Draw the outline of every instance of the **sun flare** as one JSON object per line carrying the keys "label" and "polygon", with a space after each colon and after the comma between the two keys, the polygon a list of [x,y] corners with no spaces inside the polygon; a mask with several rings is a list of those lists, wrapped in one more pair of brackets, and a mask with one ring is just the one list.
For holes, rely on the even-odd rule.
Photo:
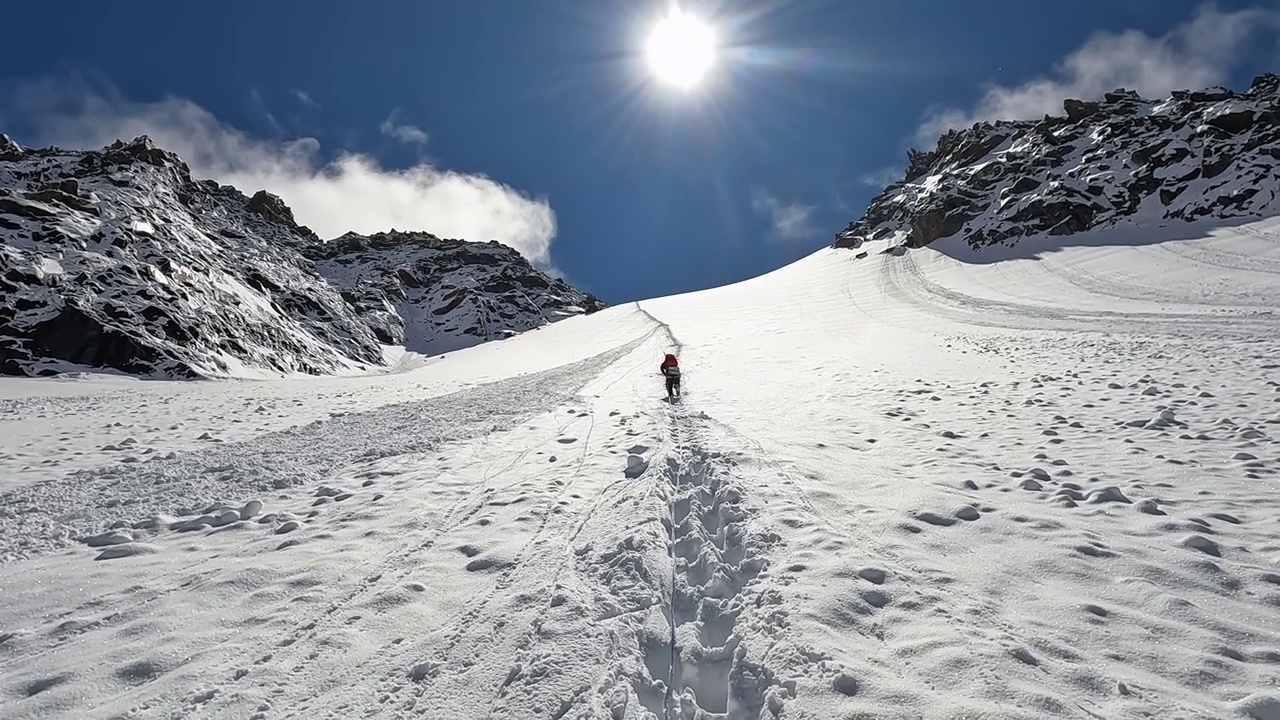
{"label": "sun flare", "polygon": [[714,61],[715,51],[715,39],[713,31],[705,22],[674,7],[669,15],[659,21],[653,29],[647,42],[646,53],[651,72],[661,81],[679,88],[688,89],[697,85],[709,71]]}

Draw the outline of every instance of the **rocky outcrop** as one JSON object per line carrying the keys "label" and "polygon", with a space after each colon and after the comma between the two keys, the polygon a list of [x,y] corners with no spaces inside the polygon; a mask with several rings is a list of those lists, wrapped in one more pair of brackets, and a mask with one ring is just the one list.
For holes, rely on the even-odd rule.
{"label": "rocky outcrop", "polygon": [[[263,190],[250,197],[231,187],[192,178],[184,162],[142,137],[94,151],[25,148],[0,135],[0,374],[35,375],[94,368],[158,378],[293,373],[325,374],[383,365],[385,344],[404,344],[427,349],[480,342],[599,307],[598,301],[538,272],[510,249],[497,245],[438,240],[425,235],[347,236],[326,244],[296,220],[282,199]],[[430,342],[421,342],[422,316],[449,321],[430,324]]]}
{"label": "rocky outcrop", "polygon": [[907,247],[921,247],[943,237],[960,236],[976,249],[1038,235],[1068,235],[1131,220],[1186,221],[1209,217],[1230,218],[1275,213],[1280,185],[1280,76],[1270,74],[1257,77],[1247,93],[1222,88],[1173,92],[1169,98],[1152,102],[1127,89],[1106,93],[1100,101],[1065,100],[1063,116],[1048,116],[1039,121],[1006,121],[977,124],[965,130],[946,132],[932,151],[909,151],[905,177],[872,200],[865,215],[836,236],[835,247],[859,247],[865,240],[897,238]]}
{"label": "rocky outcrop", "polygon": [[350,233],[337,239],[303,249],[321,273],[369,320],[381,340],[423,353],[435,354],[509,336],[573,315],[593,313],[605,306],[599,299],[535,269],[513,249],[495,242],[479,243],[443,239],[424,233],[409,233],[393,231],[367,236]]}

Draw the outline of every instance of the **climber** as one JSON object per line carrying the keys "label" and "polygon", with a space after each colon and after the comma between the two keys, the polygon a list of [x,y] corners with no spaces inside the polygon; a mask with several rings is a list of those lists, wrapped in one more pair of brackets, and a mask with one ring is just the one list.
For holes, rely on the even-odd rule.
{"label": "climber", "polygon": [[669,400],[680,395],[680,371],[677,359],[674,354],[667,353],[664,359],[660,366],[660,372],[666,379],[666,388]]}

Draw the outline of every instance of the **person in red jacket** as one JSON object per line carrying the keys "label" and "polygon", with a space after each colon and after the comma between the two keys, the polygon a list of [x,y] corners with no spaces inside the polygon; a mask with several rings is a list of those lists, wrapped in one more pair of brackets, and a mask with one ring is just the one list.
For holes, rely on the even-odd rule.
{"label": "person in red jacket", "polygon": [[666,377],[666,388],[669,400],[680,395],[680,371],[677,359],[674,354],[667,353],[660,367],[660,373]]}

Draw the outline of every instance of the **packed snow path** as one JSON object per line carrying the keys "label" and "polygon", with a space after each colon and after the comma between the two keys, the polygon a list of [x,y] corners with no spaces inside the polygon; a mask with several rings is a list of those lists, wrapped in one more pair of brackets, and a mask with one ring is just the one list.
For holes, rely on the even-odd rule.
{"label": "packed snow path", "polygon": [[[768,276],[727,288],[612,309],[380,376],[306,381],[158,383],[109,378],[0,381],[0,717],[834,718],[1275,717],[1280,710],[1280,353],[1280,226],[1265,222],[1174,242],[1072,247],[993,264],[943,245],[902,254],[882,244],[821,253]],[[667,404],[656,366],[668,349],[680,348],[686,398]]]}

